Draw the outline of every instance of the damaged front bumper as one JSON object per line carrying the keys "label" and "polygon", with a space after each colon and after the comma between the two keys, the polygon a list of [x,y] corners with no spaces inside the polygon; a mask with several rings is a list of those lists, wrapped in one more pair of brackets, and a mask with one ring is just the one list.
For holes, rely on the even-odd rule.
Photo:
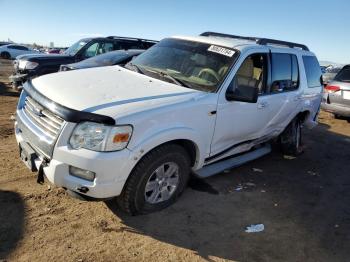
{"label": "damaged front bumper", "polygon": [[22,87],[23,83],[27,81],[29,77],[27,73],[17,73],[15,74],[10,76],[9,78],[12,83],[12,85],[13,89],[18,90],[22,89]]}

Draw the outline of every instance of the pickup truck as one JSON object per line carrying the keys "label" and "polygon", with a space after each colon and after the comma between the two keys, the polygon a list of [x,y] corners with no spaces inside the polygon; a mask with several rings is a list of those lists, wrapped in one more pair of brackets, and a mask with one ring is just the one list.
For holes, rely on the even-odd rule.
{"label": "pickup truck", "polygon": [[58,72],[62,64],[68,64],[77,62],[102,54],[115,50],[142,49],[147,49],[156,43],[158,41],[137,38],[110,36],[109,37],[87,38],[80,40],[67,49],[63,54],[33,54],[21,55],[16,58],[14,65],[15,73],[10,78],[13,89],[17,90],[22,88],[22,85],[29,79],[54,72]]}
{"label": "pickup truck", "polygon": [[44,178],[78,196],[91,199],[107,199],[115,197],[121,209],[132,215],[143,214],[162,209],[172,204],[185,188],[190,175],[205,178],[260,157],[271,151],[271,141],[279,141],[283,154],[298,155],[301,151],[301,130],[303,126],[311,128],[316,125],[322,94],[321,71],[317,58],[305,45],[271,39],[239,36],[211,32],[207,32],[195,37],[179,36],[164,39],[123,67],[117,65],[56,73],[33,79],[25,84],[18,103],[15,132],[22,160],[33,171],[38,172],[37,181],[42,183]]}

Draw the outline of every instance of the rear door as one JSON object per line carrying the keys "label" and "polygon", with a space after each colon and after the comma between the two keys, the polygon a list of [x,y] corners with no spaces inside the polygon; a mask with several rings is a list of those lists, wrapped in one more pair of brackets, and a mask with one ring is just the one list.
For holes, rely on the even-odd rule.
{"label": "rear door", "polygon": [[286,53],[285,48],[283,49],[273,49],[270,54],[271,68],[271,79],[268,92],[267,92],[271,99],[269,100],[271,108],[276,111],[273,112],[274,116],[266,126],[265,134],[275,135],[281,132],[286,126],[295,116],[299,110],[301,101],[300,74],[299,64],[301,64],[301,62],[296,54]]}

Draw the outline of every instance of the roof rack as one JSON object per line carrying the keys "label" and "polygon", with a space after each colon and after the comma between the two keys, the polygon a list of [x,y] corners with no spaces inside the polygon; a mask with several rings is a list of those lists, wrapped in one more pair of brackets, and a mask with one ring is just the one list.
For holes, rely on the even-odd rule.
{"label": "roof rack", "polygon": [[109,36],[106,38],[112,39],[116,39],[131,40],[135,40],[139,41],[150,42],[156,43],[159,41],[146,39],[138,38],[129,37],[113,36]]}
{"label": "roof rack", "polygon": [[290,42],[272,39],[255,37],[249,37],[233,35],[220,33],[212,32],[205,32],[199,35],[202,36],[206,36],[223,37],[237,39],[248,40],[256,42],[256,44],[263,45],[273,44],[274,45],[286,46],[290,48],[299,48],[303,50],[309,51],[309,49],[306,45]]}

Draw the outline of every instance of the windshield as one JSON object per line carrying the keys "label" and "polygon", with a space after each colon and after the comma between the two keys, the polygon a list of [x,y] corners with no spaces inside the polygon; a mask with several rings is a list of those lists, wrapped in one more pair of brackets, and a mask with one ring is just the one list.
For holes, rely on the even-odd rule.
{"label": "windshield", "polygon": [[138,71],[150,76],[158,78],[165,81],[181,84],[187,87],[208,92],[215,92],[223,81],[237,55],[233,49],[213,45],[205,43],[195,42],[177,39],[164,39],[144,53],[139,56],[130,63],[130,69],[136,67]]}
{"label": "windshield", "polygon": [[344,82],[350,82],[350,66],[347,66],[345,67],[338,73],[334,79],[337,81]]}
{"label": "windshield", "polygon": [[84,46],[86,45],[87,41],[81,40],[77,42],[68,48],[64,53],[64,54],[68,55],[73,56]]}

